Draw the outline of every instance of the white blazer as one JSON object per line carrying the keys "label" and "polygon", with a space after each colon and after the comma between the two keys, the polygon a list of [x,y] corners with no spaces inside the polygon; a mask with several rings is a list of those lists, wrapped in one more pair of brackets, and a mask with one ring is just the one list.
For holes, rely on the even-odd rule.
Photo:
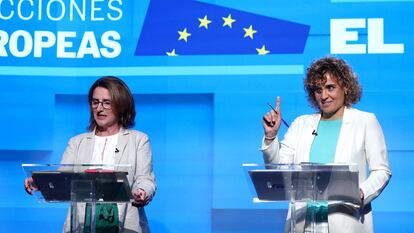
{"label": "white blazer", "polygon": [[[364,202],[361,209],[352,209],[348,206],[340,205],[329,205],[329,211],[328,220],[330,233],[343,232],[355,232],[368,233],[373,232],[372,215],[370,202],[380,194],[387,184],[391,176],[391,171],[389,166],[387,150],[382,130],[380,125],[374,114],[351,108],[345,108],[342,125],[340,131],[335,154],[334,163],[354,163],[358,164],[359,172],[359,185],[364,194]],[[303,115],[295,119],[280,144],[277,137],[271,144],[266,145],[263,140],[261,150],[262,150],[265,163],[294,163],[309,162],[309,157],[311,146],[315,136],[311,133],[317,129],[321,117],[320,113],[319,114]],[[285,231],[289,231],[290,226],[289,214],[285,226]],[[298,223],[298,228],[302,225]],[[297,222],[302,221],[299,218]]]}
{"label": "white blazer", "polygon": [[[152,162],[152,155],[151,146],[147,135],[139,131],[127,129],[121,129],[119,135],[118,142],[116,147],[119,151],[116,155],[115,160],[115,164],[132,164],[132,169],[127,176],[132,190],[139,188],[143,189],[151,199],[155,195],[156,185]],[[61,160],[61,164],[89,164],[92,158],[95,140],[94,132],[88,132],[71,138]],[[134,207],[130,203],[126,204],[118,204],[119,213],[121,219],[124,212],[126,212],[124,227],[124,232],[133,233],[148,233],[150,232],[145,212],[143,207]],[[69,209],[62,233],[66,233],[70,231],[70,211]],[[81,228],[83,227],[84,211],[79,211],[80,217]],[[84,210],[84,203],[80,203],[77,208]]]}

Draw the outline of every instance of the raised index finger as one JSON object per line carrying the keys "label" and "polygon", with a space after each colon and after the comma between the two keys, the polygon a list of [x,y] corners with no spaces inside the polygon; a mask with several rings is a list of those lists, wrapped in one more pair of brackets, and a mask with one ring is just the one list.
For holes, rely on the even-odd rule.
{"label": "raised index finger", "polygon": [[277,96],[276,101],[276,109],[279,113],[280,111],[280,96]]}

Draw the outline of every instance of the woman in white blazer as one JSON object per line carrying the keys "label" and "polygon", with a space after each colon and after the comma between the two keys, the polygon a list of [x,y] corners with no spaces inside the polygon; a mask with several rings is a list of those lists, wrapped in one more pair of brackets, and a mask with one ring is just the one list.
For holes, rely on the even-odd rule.
{"label": "woman in white blazer", "polygon": [[[281,142],[280,143],[277,136],[282,120],[280,105],[280,97],[276,101],[276,110],[271,111],[264,115],[262,122],[264,129],[264,136],[261,148],[265,163],[283,163],[320,162],[343,163],[354,163],[358,165],[359,171],[360,196],[363,203],[359,209],[340,204],[329,204],[327,213],[329,230],[330,233],[342,232],[357,233],[368,233],[373,232],[371,201],[377,197],[386,186],[391,176],[391,172],[388,161],[387,149],[381,127],[374,114],[351,108],[351,106],[360,100],[362,89],[359,84],[358,79],[348,64],[342,59],[331,57],[326,57],[313,62],[308,70],[304,84],[310,104],[317,109],[319,113],[300,116],[292,123]],[[304,232],[304,217],[297,220],[296,232]],[[290,212],[285,227],[285,232],[290,232]],[[306,204],[299,207],[299,212],[307,212]]]}
{"label": "woman in white blazer", "polygon": [[[99,216],[102,225],[96,225],[97,232],[118,232],[119,225],[124,225],[124,232],[133,233],[145,233],[150,231],[143,207],[150,202],[156,191],[156,186],[152,163],[151,147],[147,135],[139,131],[127,129],[134,125],[135,113],[134,99],[127,85],[117,77],[107,76],[97,80],[90,88],[88,98],[90,109],[89,132],[75,136],[69,142],[61,161],[62,164],[128,164],[132,166],[128,173],[128,180],[132,190],[133,202],[128,204],[108,205],[101,205],[99,210],[103,217]],[[80,232],[90,232],[84,229],[85,211],[85,204],[78,204]],[[63,232],[70,232],[70,209],[63,228]],[[36,188],[32,186],[30,178],[25,181],[26,192],[32,193]],[[114,220],[113,216],[117,211],[120,217]],[[120,222],[123,218],[125,213],[125,222]]]}

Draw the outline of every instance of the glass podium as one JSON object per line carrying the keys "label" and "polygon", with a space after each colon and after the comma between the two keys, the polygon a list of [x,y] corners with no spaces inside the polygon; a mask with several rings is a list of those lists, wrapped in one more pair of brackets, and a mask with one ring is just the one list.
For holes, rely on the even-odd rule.
{"label": "glass podium", "polygon": [[[130,165],[96,164],[22,164],[23,169],[26,174],[27,178],[32,178],[35,189],[34,194],[39,202],[51,203],[62,202],[66,202],[70,203],[70,232],[76,233],[85,231],[93,233],[96,233],[95,223],[97,218],[95,208],[98,204],[115,204],[128,203],[133,199],[130,185],[128,181],[127,175],[132,174]],[[123,228],[127,209],[126,206],[123,210],[118,212],[119,232],[123,232]],[[85,220],[85,206],[90,206],[90,220]],[[84,220],[90,222],[88,229],[84,229]]]}
{"label": "glass podium", "polygon": [[279,201],[290,203],[288,219],[290,226],[288,226],[290,232],[329,232],[328,221],[320,221],[317,217],[315,212],[306,213],[307,206],[311,206],[320,202],[327,202],[328,205],[335,204],[348,205],[353,208],[358,208],[361,204],[359,193],[358,170],[357,164],[324,164],[304,163],[300,164],[242,164],[249,182],[254,202]]}

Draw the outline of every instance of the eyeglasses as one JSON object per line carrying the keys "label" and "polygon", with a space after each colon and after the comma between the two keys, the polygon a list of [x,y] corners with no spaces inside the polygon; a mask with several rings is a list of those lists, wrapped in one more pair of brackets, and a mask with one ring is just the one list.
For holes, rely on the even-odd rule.
{"label": "eyeglasses", "polygon": [[101,105],[102,103],[102,107],[105,109],[111,109],[111,102],[110,100],[106,100],[100,101],[96,99],[93,99],[91,102],[91,107],[95,109],[97,109],[100,103]]}

